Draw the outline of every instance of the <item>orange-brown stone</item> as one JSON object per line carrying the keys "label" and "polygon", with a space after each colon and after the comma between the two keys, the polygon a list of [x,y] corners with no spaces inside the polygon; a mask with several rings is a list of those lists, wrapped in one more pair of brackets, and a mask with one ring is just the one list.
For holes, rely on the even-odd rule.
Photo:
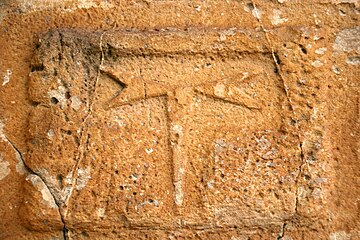
{"label": "orange-brown stone", "polygon": [[120,1],[70,0],[26,1],[19,0],[0,3],[0,56],[0,194],[1,212],[0,239],[335,239],[360,239],[359,204],[359,77],[360,51],[359,4],[355,1],[234,1]]}

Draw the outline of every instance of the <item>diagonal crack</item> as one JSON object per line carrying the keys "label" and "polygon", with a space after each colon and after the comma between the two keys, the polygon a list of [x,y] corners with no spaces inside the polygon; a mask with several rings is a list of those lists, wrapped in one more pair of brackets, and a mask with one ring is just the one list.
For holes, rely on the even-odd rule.
{"label": "diagonal crack", "polygon": [[[290,105],[290,107],[294,114],[294,110],[291,99],[289,95],[288,86],[287,88],[286,82],[282,74],[281,73],[281,68],[279,64],[279,60],[276,52],[274,49],[273,45],[268,34],[268,32],[263,25],[260,17],[257,14],[255,15],[258,22],[265,35],[265,36],[270,48],[272,57],[274,61],[274,63],[276,67],[277,72],[276,72],[279,76],[282,82],[285,93],[288,101]],[[253,0],[251,1],[254,8],[255,9],[257,9],[255,2]]]}
{"label": "diagonal crack", "polygon": [[38,174],[31,169],[26,163],[24,159],[23,155],[19,149],[16,146],[8,137],[4,135],[5,140],[7,141],[14,150],[15,152],[19,157],[26,171],[30,173],[31,174],[35,175],[40,178],[50,193],[53,198],[54,201],[57,206],[59,213],[63,226],[63,231],[62,229],[64,240],[67,240],[67,236],[68,228],[67,230],[65,219],[63,214],[62,213],[59,202],[58,201],[51,190],[51,189],[47,184],[44,178],[39,174]]}
{"label": "diagonal crack", "polygon": [[[300,134],[300,130],[296,120],[296,115],[292,101],[289,93],[289,89],[283,76],[279,62],[279,59],[277,53],[274,49],[267,31],[262,23],[261,18],[257,15],[259,14],[255,14],[255,16],[260,26],[264,33],[271,50],[271,54],[274,61],[274,63],[276,67],[276,72],[280,79],[281,79],[284,91],[285,91],[286,97],[290,105],[290,108],[292,112],[292,121],[294,121],[297,132],[296,136],[298,140],[300,153],[300,163],[298,169],[298,174],[295,179],[296,190],[295,193],[296,194],[295,199],[295,213],[298,213],[299,199],[299,184],[303,166],[305,164],[304,157],[304,151],[302,142],[302,138]],[[254,9],[257,9],[254,0],[251,0],[252,6],[253,4]]]}
{"label": "diagonal crack", "polygon": [[286,225],[288,224],[284,223],[283,223],[280,235],[277,237],[277,240],[283,239],[285,235]]}
{"label": "diagonal crack", "polygon": [[[88,120],[92,115],[93,111],[94,100],[96,97],[96,93],[97,87],[101,72],[101,68],[103,64],[104,60],[103,44],[102,39],[103,41],[103,37],[106,32],[103,32],[100,37],[99,43],[100,53],[101,51],[100,59],[100,63],[98,68],[96,77],[92,92],[89,93],[90,98],[89,99],[88,113],[87,114],[83,120],[80,127],[80,143],[78,149],[79,155],[75,157],[76,161],[76,162],[72,170],[72,176],[73,182],[72,180],[71,188],[66,200],[65,201],[65,207],[66,207],[70,199],[74,189],[77,184],[78,177],[77,173],[80,165],[81,159],[83,159],[85,152],[86,149],[88,149],[90,136],[87,132],[87,128]],[[67,214],[67,211],[65,211],[65,214]]]}

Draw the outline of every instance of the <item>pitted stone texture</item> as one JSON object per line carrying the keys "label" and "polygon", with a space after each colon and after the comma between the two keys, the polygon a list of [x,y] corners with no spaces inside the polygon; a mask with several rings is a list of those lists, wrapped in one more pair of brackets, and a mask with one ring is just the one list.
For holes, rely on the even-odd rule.
{"label": "pitted stone texture", "polygon": [[0,238],[11,239],[280,239],[355,239],[359,238],[358,168],[359,103],[358,88],[358,35],[359,5],[350,1],[210,1],[66,1],[7,1],[0,5],[0,35],[2,63],[0,67],[0,157],[0,189],[2,221]]}
{"label": "pitted stone texture", "polygon": [[[43,177],[59,206],[59,210],[67,228],[88,230],[90,222],[97,228],[122,227],[165,227],[180,226],[209,228],[213,226],[226,228],[250,226],[270,228],[273,223],[281,227],[284,221],[295,216],[299,202],[299,178],[303,159],[297,129],[293,122],[292,102],[284,88],[283,80],[275,63],[267,41],[264,45],[265,34],[260,31],[232,31],[231,37],[223,39],[218,32],[193,29],[188,31],[140,32],[119,32],[89,33],[64,30],[49,33],[42,38],[33,63],[33,71],[30,75],[30,97],[36,104],[30,116],[29,158],[25,161],[37,173]],[[240,46],[249,36],[256,37],[260,41]],[[179,46],[167,45],[169,39],[179,42]],[[78,108],[74,108],[74,96],[78,99]],[[74,76],[68,73],[79,68]],[[46,120],[39,126],[41,119]]]}

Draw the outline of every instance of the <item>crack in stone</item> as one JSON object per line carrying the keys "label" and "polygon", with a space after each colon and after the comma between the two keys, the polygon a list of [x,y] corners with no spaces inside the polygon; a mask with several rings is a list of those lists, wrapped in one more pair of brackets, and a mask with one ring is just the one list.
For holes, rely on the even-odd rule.
{"label": "crack in stone", "polygon": [[283,223],[280,235],[277,237],[277,240],[283,239],[283,238],[285,235],[286,225],[288,224],[284,223]]}
{"label": "crack in stone", "polygon": [[59,213],[63,226],[63,231],[62,229],[64,240],[67,240],[67,235],[68,229],[67,229],[65,220],[63,215],[60,209],[60,205],[57,199],[51,190],[51,189],[47,184],[43,177],[35,172],[27,165],[21,152],[11,140],[6,136],[3,137],[6,139],[6,140],[14,150],[20,157],[20,159],[26,171],[40,178],[50,193],[58,209]]}
{"label": "crack in stone", "polygon": [[[78,176],[77,172],[82,158],[84,157],[85,150],[88,149],[89,145],[89,141],[90,135],[86,133],[87,129],[87,120],[91,117],[93,110],[94,100],[96,97],[96,91],[99,79],[101,72],[101,68],[103,64],[104,60],[104,54],[102,46],[103,44],[102,40],[104,35],[107,32],[103,32],[100,37],[99,44],[99,46],[101,54],[100,59],[100,63],[97,72],[96,80],[95,80],[93,92],[89,94],[89,100],[90,104],[88,108],[88,112],[81,124],[80,131],[80,142],[78,150],[79,150],[80,155],[76,158],[76,162],[73,168],[72,173],[72,177],[73,179],[71,187],[69,194],[65,200],[65,207],[67,208],[67,206],[73,192],[77,184]],[[67,213],[67,209],[65,210],[65,216]],[[68,229],[66,233],[67,235],[68,233]],[[85,136],[85,140],[84,138],[83,136]]]}
{"label": "crack in stone", "polygon": [[[72,171],[73,176],[73,180],[70,193],[65,200],[65,207],[72,194],[72,192],[75,187],[77,183],[78,177],[77,173],[81,160],[84,156],[85,151],[89,145],[89,134],[87,134],[87,120],[91,117],[93,109],[94,101],[96,97],[96,92],[98,83],[100,76],[101,67],[104,61],[104,54],[102,46],[103,42],[102,41],[103,37],[106,32],[101,34],[100,39],[99,45],[101,53],[100,64],[97,73],[96,80],[94,84],[94,88],[91,95],[90,104],[88,108],[88,112],[81,124],[80,131],[80,140],[85,140],[80,142],[79,147],[79,151],[80,155],[77,157],[76,162]],[[291,99],[289,96],[288,89],[285,81],[280,71],[280,66],[277,60],[276,52],[274,50],[266,29],[263,26],[260,19],[257,16],[257,19],[261,27],[264,32],[269,45],[270,45],[272,57],[274,61],[277,71],[277,73],[282,81],[283,87],[291,109],[295,117],[295,114]],[[301,172],[304,161],[304,153],[301,141],[300,135],[298,132],[298,137],[300,145],[301,155],[301,164],[299,167],[299,173],[296,180],[296,196],[295,211],[297,214],[298,198],[298,194],[299,190],[298,185],[299,179],[301,175]],[[67,239],[69,232],[65,225],[64,217],[60,210],[60,205],[55,197],[51,191],[50,191],[59,209],[60,214],[64,227],[63,231],[64,239]],[[39,176],[49,190],[50,189],[42,178],[25,165],[25,163],[21,154],[11,142],[9,141],[13,148],[21,155],[21,159],[25,166],[29,171],[37,176]],[[285,233],[286,222],[282,227],[282,232],[278,239],[282,239]],[[147,87],[144,81],[145,99],[147,101]],[[297,129],[298,131],[298,125],[296,125]],[[63,214],[66,215],[67,211]],[[250,107],[244,106],[250,109]],[[253,4],[255,8],[255,4],[253,3]]]}
{"label": "crack in stone", "polygon": [[[304,164],[305,164],[304,156],[304,151],[302,142],[299,143],[300,153],[301,163],[298,170],[298,174],[295,181],[296,185],[296,190],[295,207],[295,213],[298,213],[299,199],[299,184],[300,178],[302,174],[302,169]],[[298,134],[299,138],[299,142],[300,140],[300,134]]]}
{"label": "crack in stone", "polygon": [[[270,48],[272,57],[274,61],[277,71],[277,73],[282,81],[283,87],[286,94],[287,99],[290,105],[290,107],[294,114],[294,110],[291,99],[289,95],[288,88],[286,85],[285,79],[283,77],[281,73],[281,69],[279,64],[278,61],[277,54],[274,49],[270,39],[267,31],[263,25],[261,20],[256,14],[256,18],[259,24],[265,35],[265,36]],[[252,1],[252,3],[254,7],[254,9],[256,9],[256,5],[253,0]]]}
{"label": "crack in stone", "polygon": [[142,80],[144,92],[144,96],[145,104],[147,105],[148,111],[148,120],[149,126],[151,129],[152,125],[152,111],[148,101],[149,98],[148,97],[147,91],[148,87],[146,83],[143,78],[142,74],[142,70],[140,67],[139,73],[140,77]]}
{"label": "crack in stone", "polygon": [[[100,37],[99,43],[100,51],[101,51],[100,62],[99,68],[98,68],[95,82],[93,85],[93,92],[92,89],[88,89],[89,93],[89,98],[88,113],[84,118],[79,129],[79,137],[80,141],[78,149],[78,153],[76,157],[75,155],[76,162],[71,172],[73,181],[70,186],[70,190],[64,200],[60,202],[55,196],[50,187],[46,183],[42,177],[27,166],[26,166],[21,153],[9,140],[9,142],[12,146],[19,154],[24,165],[27,170],[40,178],[44,183],[49,190],[55,202],[58,207],[62,222],[64,226],[63,229],[63,236],[65,240],[70,238],[69,234],[69,230],[66,226],[65,222],[65,218],[67,214],[67,207],[73,191],[76,186],[78,176],[77,172],[80,164],[80,160],[83,158],[85,150],[88,148],[89,142],[89,134],[86,134],[87,120],[91,117],[93,109],[94,100],[96,97],[96,90],[98,83],[100,75],[100,70],[102,65],[104,61],[104,54],[102,46],[103,45],[102,41],[103,37],[106,32],[103,32]],[[63,46],[63,36],[59,32],[60,36],[60,47],[59,62],[62,58]],[[65,84],[62,82],[63,86]]]}
{"label": "crack in stone", "polygon": [[[296,185],[295,198],[295,209],[294,209],[296,214],[298,213],[299,197],[298,198],[299,188],[299,181],[301,176],[302,170],[302,168],[304,164],[304,151],[302,146],[302,142],[299,129],[299,125],[297,123],[294,119],[296,115],[294,110],[293,103],[289,95],[288,87],[286,83],[285,79],[281,73],[281,68],[278,62],[278,57],[276,52],[274,49],[270,39],[267,31],[263,25],[261,20],[259,16],[257,15],[255,16],[260,26],[264,33],[271,50],[271,54],[277,71],[276,72],[277,74],[280,78],[281,79],[284,91],[285,91],[286,97],[290,105],[290,108],[292,112],[293,116],[292,120],[295,121],[295,126],[297,131],[296,135],[299,143],[300,155],[300,159],[301,161],[299,166],[298,169],[299,172],[295,180]],[[255,0],[251,0],[252,6],[253,4],[254,9],[256,9],[256,5],[254,1]]]}

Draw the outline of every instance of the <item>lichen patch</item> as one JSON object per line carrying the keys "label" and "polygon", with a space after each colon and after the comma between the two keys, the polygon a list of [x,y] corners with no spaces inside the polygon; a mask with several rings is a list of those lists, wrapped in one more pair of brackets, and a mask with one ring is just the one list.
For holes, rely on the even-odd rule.
{"label": "lichen patch", "polygon": [[57,208],[57,206],[53,197],[49,190],[45,184],[41,179],[40,177],[34,174],[29,174],[26,179],[27,181],[31,181],[34,186],[35,186],[37,190],[41,192],[42,198],[45,204],[46,203],[49,207],[53,208]]}
{"label": "lichen patch", "polygon": [[76,189],[79,190],[83,189],[91,178],[90,172],[91,170],[90,166],[87,167],[82,169],[83,168],[79,168],[77,173],[78,177],[77,182]]}
{"label": "lichen patch", "polygon": [[12,75],[12,71],[8,69],[5,73],[3,77],[3,81],[2,86],[5,86],[8,82],[9,84],[11,73]]}
{"label": "lichen patch", "polygon": [[9,162],[5,161],[4,160],[2,156],[0,154],[0,180],[2,180],[10,173]]}

